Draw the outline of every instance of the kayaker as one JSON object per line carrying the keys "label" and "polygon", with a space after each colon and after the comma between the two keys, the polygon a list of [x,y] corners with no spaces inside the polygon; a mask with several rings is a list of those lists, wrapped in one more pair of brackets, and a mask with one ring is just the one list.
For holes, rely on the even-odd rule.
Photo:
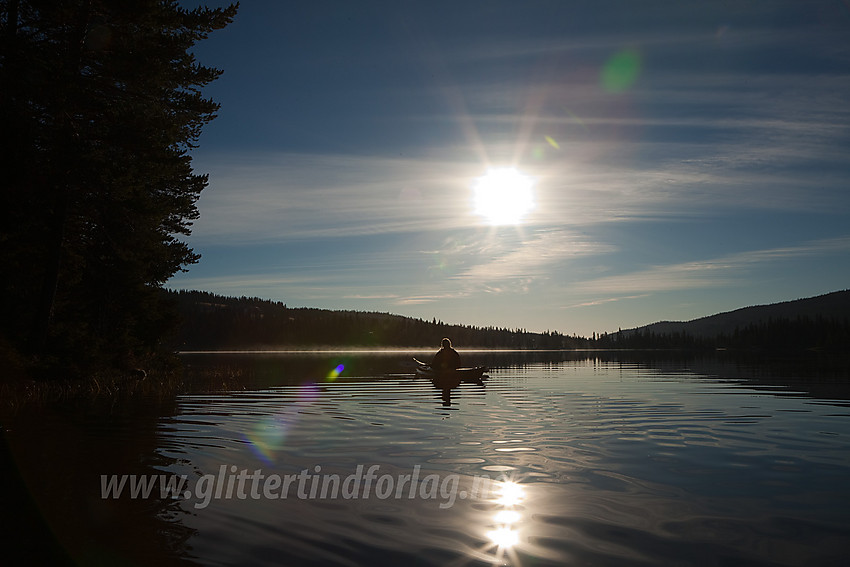
{"label": "kayaker", "polygon": [[460,356],[458,352],[452,348],[451,340],[448,338],[443,338],[441,342],[441,348],[434,356],[431,366],[438,371],[446,371],[456,369],[460,367]]}

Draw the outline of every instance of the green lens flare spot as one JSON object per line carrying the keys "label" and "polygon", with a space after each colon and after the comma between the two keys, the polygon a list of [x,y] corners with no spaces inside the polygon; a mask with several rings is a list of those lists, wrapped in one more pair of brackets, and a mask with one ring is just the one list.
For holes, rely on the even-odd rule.
{"label": "green lens flare spot", "polygon": [[603,67],[601,74],[601,80],[602,86],[606,91],[614,93],[622,92],[628,90],[634,83],[640,74],[642,63],[640,55],[636,50],[631,50],[622,51],[612,56]]}

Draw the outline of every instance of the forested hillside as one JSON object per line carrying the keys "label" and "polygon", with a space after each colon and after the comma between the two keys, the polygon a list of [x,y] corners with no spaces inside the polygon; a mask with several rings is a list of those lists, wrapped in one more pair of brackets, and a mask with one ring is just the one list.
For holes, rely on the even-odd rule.
{"label": "forested hillside", "polygon": [[850,291],[839,291],[815,297],[767,305],[748,307],[686,322],[661,322],[634,329],[625,330],[600,337],[596,345],[603,347],[630,348],[724,348],[790,350],[811,349],[850,350]]}
{"label": "forested hillside", "polygon": [[812,349],[850,350],[850,290],[817,297],[771,305],[751,307],[686,322],[665,322],[590,338],[564,335],[556,331],[536,333],[520,329],[451,325],[435,320],[430,321],[377,312],[335,311],[311,308],[291,308],[284,304],[259,298],[227,297],[200,291],[168,291],[169,297],[177,303],[182,322],[174,343],[179,350],[267,349],[329,347],[365,347],[380,348],[437,346],[441,337],[448,336],[460,348],[551,349],[592,348],[665,349],[713,349],[717,348],[791,350]]}
{"label": "forested hillside", "polygon": [[289,308],[284,303],[255,298],[234,298],[198,291],[168,292],[176,302],[183,322],[177,337],[177,347],[181,350],[250,349],[301,347],[372,347],[376,348],[438,346],[441,338],[448,335],[458,348],[485,348],[546,349],[589,347],[590,341],[580,337],[562,335],[558,332],[532,333],[523,329],[485,328],[463,325],[449,325],[437,320],[428,321],[384,313],[328,310],[308,308]]}

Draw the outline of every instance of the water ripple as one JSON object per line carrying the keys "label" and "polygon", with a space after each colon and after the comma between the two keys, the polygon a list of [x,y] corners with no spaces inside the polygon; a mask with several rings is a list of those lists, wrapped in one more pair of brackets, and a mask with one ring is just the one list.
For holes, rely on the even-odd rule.
{"label": "water ripple", "polygon": [[[850,495],[845,478],[850,471],[850,423],[836,407],[802,396],[777,395],[679,369],[669,372],[636,364],[614,365],[578,363],[497,368],[486,386],[462,385],[448,397],[425,381],[402,377],[285,385],[259,391],[180,397],[178,413],[160,422],[163,451],[179,451],[203,474],[226,462],[283,474],[320,467],[344,477],[361,465],[379,465],[382,474],[411,475],[414,468],[443,479],[458,475],[458,488],[471,494],[477,478],[517,482],[526,490],[526,499],[515,507],[501,508],[486,498],[456,498],[450,507],[440,508],[440,499],[218,501],[186,520],[198,530],[194,549],[203,550],[203,559],[224,564],[238,559],[225,543],[238,541],[252,549],[248,562],[271,565],[276,549],[304,564],[401,561],[424,565],[478,561],[522,565],[572,563],[638,565],[667,563],[701,565],[728,558],[734,563],[792,564],[802,557],[831,558],[850,522],[841,502]],[[816,533],[829,545],[820,548]]]}

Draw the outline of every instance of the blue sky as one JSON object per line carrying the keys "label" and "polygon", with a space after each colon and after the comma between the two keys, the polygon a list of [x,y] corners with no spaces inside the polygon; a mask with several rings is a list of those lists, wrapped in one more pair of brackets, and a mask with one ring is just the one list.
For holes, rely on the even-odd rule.
{"label": "blue sky", "polygon": [[[223,105],[218,118],[207,126],[193,155],[196,171],[210,173],[210,184],[199,201],[200,216],[188,241],[203,259],[169,281],[169,287],[269,298],[294,306],[381,311],[448,322],[587,335],[666,320],[686,320],[744,306],[800,298],[850,287],[850,5],[842,2],[273,2],[245,1],[233,24],[197,46],[198,60],[225,71],[205,92]],[[490,168],[515,168],[532,182],[534,206],[518,224],[494,226],[474,211],[473,186]]]}

